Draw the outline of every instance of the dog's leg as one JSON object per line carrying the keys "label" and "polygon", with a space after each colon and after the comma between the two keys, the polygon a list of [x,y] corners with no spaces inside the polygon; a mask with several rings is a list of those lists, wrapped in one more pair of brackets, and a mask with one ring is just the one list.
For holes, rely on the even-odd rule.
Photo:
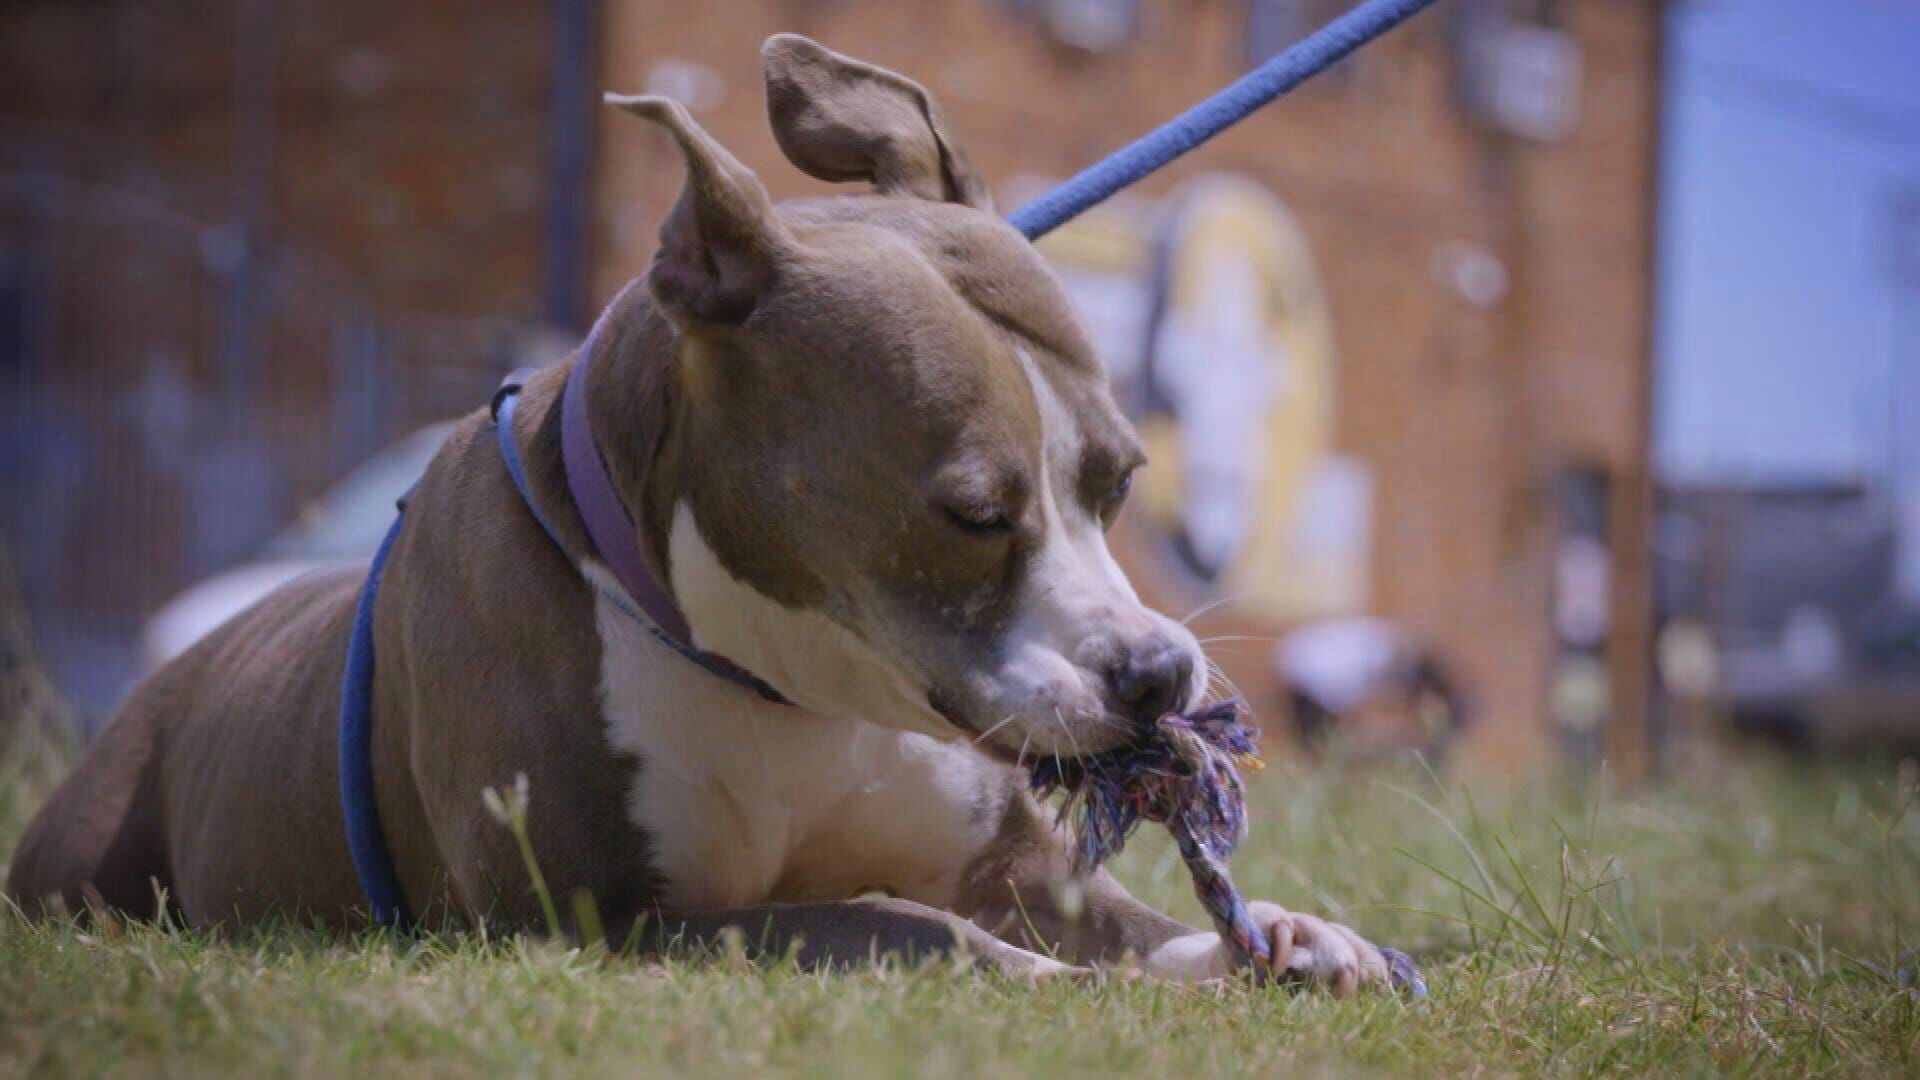
{"label": "dog's leg", "polygon": [[1058,832],[1047,823],[1032,797],[1020,791],[1009,800],[994,839],[966,871],[954,907],[957,912],[997,936],[1027,949],[1047,953],[1070,963],[1113,966],[1149,955],[1166,942],[1199,932],[1133,898],[1104,868],[1078,882],[1072,879],[1069,854]]}
{"label": "dog's leg", "polygon": [[656,953],[669,948],[713,946],[735,937],[751,957],[780,960],[791,952],[803,968],[855,968],[885,957],[910,963],[959,954],[968,957],[975,967],[1021,978],[1087,973],[1003,941],[960,917],[916,902],[887,897],[835,902],[775,904],[704,913],[642,915],[637,933],[632,919],[609,927],[609,945],[618,948],[631,937],[644,952]]}
{"label": "dog's leg", "polygon": [[[994,842],[969,869],[956,910],[987,930],[1025,949],[1047,953],[1069,963],[1107,966],[1131,964],[1147,974],[1187,983],[1227,976],[1233,969],[1232,955],[1216,933],[1191,928],[1137,900],[1103,868],[1077,883],[1071,880],[1069,852],[1061,832],[1049,826],[1039,805],[1023,793],[1010,800]],[[1291,977],[1344,994],[1363,986],[1388,986],[1390,969],[1379,950],[1349,928],[1267,903],[1252,903],[1251,912]]]}
{"label": "dog's leg", "polygon": [[37,814],[13,854],[6,893],[29,913],[60,912],[82,915],[97,905],[136,918],[156,917],[162,892],[172,893],[172,878],[163,829],[158,765],[155,759],[159,720],[151,688],[142,686]]}

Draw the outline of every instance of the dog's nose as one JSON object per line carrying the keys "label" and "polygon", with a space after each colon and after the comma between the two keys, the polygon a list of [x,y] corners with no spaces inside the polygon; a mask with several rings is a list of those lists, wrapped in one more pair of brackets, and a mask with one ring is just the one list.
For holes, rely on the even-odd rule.
{"label": "dog's nose", "polygon": [[1146,647],[1129,651],[1110,676],[1111,690],[1120,710],[1141,726],[1150,725],[1181,706],[1192,677],[1194,661],[1189,651],[1163,638]]}

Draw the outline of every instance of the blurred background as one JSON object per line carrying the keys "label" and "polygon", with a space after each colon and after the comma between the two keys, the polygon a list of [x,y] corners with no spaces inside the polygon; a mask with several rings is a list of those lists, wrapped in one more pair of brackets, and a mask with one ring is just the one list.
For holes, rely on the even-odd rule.
{"label": "blurred background", "polygon": [[[1260,715],[1316,753],[1452,752],[1503,769],[1560,761],[1635,777],[1663,768],[1693,739],[1745,732],[1812,748],[1920,744],[1920,6],[1888,0],[1446,0],[1402,29],[1041,245],[1078,299],[1154,458],[1116,543],[1149,600],[1194,622]],[[682,177],[678,155],[660,134],[596,104],[602,88],[677,96],[781,197],[827,190],[785,164],[766,129],[757,47],[770,32],[795,30],[924,82],[1007,210],[1172,115],[1341,12],[1346,0],[413,0],[6,0],[0,4],[0,492],[0,724],[38,708],[87,731],[143,672],[279,582],[321,562],[367,557],[452,418],[480,407],[509,368],[561,360],[611,293],[641,271]]]}

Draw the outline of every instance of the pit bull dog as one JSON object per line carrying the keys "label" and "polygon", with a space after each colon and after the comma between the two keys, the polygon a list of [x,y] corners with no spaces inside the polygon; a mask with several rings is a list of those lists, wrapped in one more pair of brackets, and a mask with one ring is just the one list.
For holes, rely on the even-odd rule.
{"label": "pit bull dog", "polygon": [[[529,777],[531,843],[554,895],[591,894],[614,941],[708,943],[735,929],[753,949],[814,964],[957,952],[988,968],[1030,976],[1127,963],[1153,976],[1200,981],[1229,972],[1223,943],[1137,902],[1105,871],[1069,887],[1069,840],[1027,791],[1023,760],[1104,751],[1204,694],[1206,663],[1192,634],[1139,602],[1104,539],[1144,458],[1073,307],[1030,243],[1001,220],[929,94],[904,77],[783,34],[763,47],[771,126],[784,153],[805,174],[873,189],[773,205],[758,179],[673,102],[650,97],[615,101],[672,136],[687,179],[647,274],[613,301],[578,354],[586,418],[646,569],[679,606],[693,644],[761,680],[782,702],[691,662],[650,627],[597,551],[567,482],[561,418],[567,363],[531,377],[505,434],[524,462],[526,499],[515,489],[485,411],[463,421],[413,492],[373,611],[372,786],[391,863],[409,906],[425,921],[536,927],[541,914],[514,839],[483,808],[482,789]],[[344,835],[335,721],[360,572],[322,572],[293,583],[212,634],[140,685],[31,826],[12,863],[8,891],[23,905],[155,915],[162,901],[195,927],[285,915],[346,927],[368,911]],[[1343,993],[1389,980],[1381,952],[1345,926],[1255,903],[1281,967]]]}

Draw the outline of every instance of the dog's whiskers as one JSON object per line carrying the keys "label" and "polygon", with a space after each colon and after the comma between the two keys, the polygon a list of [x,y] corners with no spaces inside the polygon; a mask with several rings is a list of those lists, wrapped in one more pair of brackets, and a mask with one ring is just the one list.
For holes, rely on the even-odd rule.
{"label": "dog's whiskers", "polygon": [[[1053,710],[1057,726],[1061,733],[1067,735],[1071,740],[1071,734],[1058,705],[1054,705]],[[1059,741],[1055,739],[1051,754],[1057,770],[1064,770],[1059,753]]]}
{"label": "dog's whiskers", "polygon": [[973,745],[979,745],[999,730],[1011,723],[1017,714],[1009,713],[1005,718],[980,733],[973,741]]}
{"label": "dog's whiskers", "polygon": [[1186,616],[1180,620],[1181,625],[1186,626],[1207,613],[1229,602],[1233,597],[1229,595],[1223,595],[1197,607]]}
{"label": "dog's whiskers", "polygon": [[[1103,777],[1108,775],[1108,763],[1099,756],[1088,757],[1075,744],[1076,757]],[[1102,714],[1097,714],[1081,711],[1076,713],[1079,718],[1088,719],[1104,727],[1115,729],[1124,730],[1126,726]]]}
{"label": "dog's whiskers", "polygon": [[1206,658],[1206,662],[1210,675],[1210,679],[1217,678],[1221,684],[1225,686],[1231,697],[1245,698],[1240,689],[1221,667],[1210,658]]}
{"label": "dog's whiskers", "polygon": [[1056,718],[1063,733],[1072,747],[1074,756],[1080,758],[1085,756],[1073,734],[1071,727],[1064,719],[1057,705],[1054,710]]}

